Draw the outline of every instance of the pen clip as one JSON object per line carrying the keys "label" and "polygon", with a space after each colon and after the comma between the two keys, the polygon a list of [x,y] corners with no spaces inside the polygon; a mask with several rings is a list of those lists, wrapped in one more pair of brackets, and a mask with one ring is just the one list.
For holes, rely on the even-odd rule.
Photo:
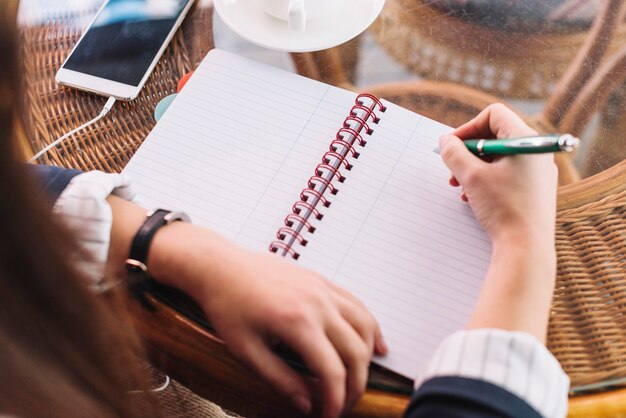
{"label": "pen clip", "polygon": [[533,148],[548,147],[554,145],[557,135],[541,135],[543,136],[528,137],[508,140],[505,145],[508,148]]}

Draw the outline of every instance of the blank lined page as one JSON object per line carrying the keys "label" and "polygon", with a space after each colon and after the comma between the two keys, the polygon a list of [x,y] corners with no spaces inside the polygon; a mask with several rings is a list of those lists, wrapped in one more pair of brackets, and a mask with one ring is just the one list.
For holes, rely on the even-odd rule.
{"label": "blank lined page", "polygon": [[304,250],[299,262],[305,266],[316,269],[363,300],[379,321],[390,350],[389,356],[376,362],[409,377],[415,377],[424,366],[439,343],[449,334],[463,328],[474,306],[489,262],[491,249],[488,238],[475,219],[468,205],[460,200],[460,190],[448,186],[449,172],[434,151],[439,135],[451,132],[450,128],[386,102],[387,111],[380,115],[381,119],[357,160],[352,160],[354,168],[346,174],[346,181],[338,186],[339,190]]}
{"label": "blank lined page", "polygon": [[142,203],[148,207],[176,208],[186,211],[195,223],[210,228],[250,249],[267,250],[279,227],[319,162],[354,101],[354,94],[340,90],[338,94],[329,95],[330,86],[292,74],[219,50],[213,50],[207,56],[188,83],[124,170],[132,177]]}
{"label": "blank lined page", "polygon": [[[475,221],[468,206],[460,201],[459,192],[447,185],[449,173],[433,150],[439,135],[451,129],[386,102],[388,108],[365,146],[351,171],[341,170],[347,179],[336,196],[326,194],[333,205],[320,209],[324,219],[311,221],[317,231],[305,235],[309,245],[297,248],[301,255],[297,263],[317,271],[356,294],[378,318],[390,349],[390,356],[376,361],[405,376],[414,377],[427,361],[437,344],[448,334],[464,327],[475,301],[489,261],[490,247],[487,237]],[[125,169],[132,178],[144,206],[180,209],[190,214],[194,223],[211,228],[246,247],[265,252],[310,179],[354,103],[356,94],[214,49],[207,57]]]}

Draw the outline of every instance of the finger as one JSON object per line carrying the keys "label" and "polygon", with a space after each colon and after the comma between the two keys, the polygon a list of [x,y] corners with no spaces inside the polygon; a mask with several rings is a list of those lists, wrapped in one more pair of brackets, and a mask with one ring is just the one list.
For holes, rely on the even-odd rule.
{"label": "finger", "polygon": [[389,352],[389,350],[383,335],[380,325],[376,321],[376,326],[374,342],[374,354],[380,356],[386,356]]}
{"label": "finger", "polygon": [[453,176],[457,179],[460,184],[464,184],[468,176],[471,172],[479,169],[485,163],[471,153],[459,138],[449,135],[440,138],[439,144],[441,152],[441,156],[445,164],[450,170]]}
{"label": "finger", "polygon": [[457,179],[453,176],[451,176],[451,178],[449,180],[449,184],[454,187],[459,187],[460,185],[460,184]]}
{"label": "finger", "polygon": [[271,350],[261,338],[255,335],[251,335],[239,344],[232,344],[237,348],[233,350],[253,367],[256,371],[260,375],[281,392],[289,397],[294,405],[305,414],[309,413],[311,409],[311,397],[309,389],[303,378],[276,355]]}
{"label": "finger", "polygon": [[469,200],[465,191],[462,191],[461,195],[461,199],[465,202],[468,202],[469,204]]}
{"label": "finger", "polygon": [[335,293],[334,298],[341,315],[354,329],[367,346],[370,354],[376,351],[377,355],[380,347],[376,347],[377,338],[382,339],[380,328],[378,323],[368,310],[364,306],[355,303],[342,295]]}
{"label": "finger", "polygon": [[339,317],[327,331],[327,335],[335,347],[346,368],[347,373],[346,388],[346,399],[344,411],[349,409],[358,399],[362,394],[366,387],[372,353],[372,348],[368,346],[356,331],[349,323]]}
{"label": "finger", "polygon": [[319,378],[323,400],[323,409],[322,417],[327,418],[334,418],[339,416],[344,409],[346,396],[346,379],[347,371],[340,356],[324,331],[320,329],[314,330],[306,326],[300,326],[296,327],[290,326],[281,340],[288,346],[301,356],[313,376]]}
{"label": "finger", "polygon": [[502,104],[497,103],[489,106],[479,113],[476,117],[455,130],[453,134],[460,138],[465,139],[474,139],[505,138],[527,135],[534,135],[537,133],[527,125],[514,111]]}
{"label": "finger", "polygon": [[342,316],[354,327],[357,332],[367,343],[371,351],[378,355],[385,356],[388,352],[388,348],[385,341],[379,324],[363,303],[358,298],[348,291],[330,281],[326,280],[328,284],[335,293],[335,300]]}

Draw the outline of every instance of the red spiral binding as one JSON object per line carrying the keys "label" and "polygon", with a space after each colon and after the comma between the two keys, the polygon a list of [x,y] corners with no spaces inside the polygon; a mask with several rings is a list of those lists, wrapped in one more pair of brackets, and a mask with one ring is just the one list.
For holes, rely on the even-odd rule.
{"label": "red spiral binding", "polygon": [[355,149],[353,145],[342,139],[336,139],[331,142],[331,143],[329,147],[330,150],[336,152],[338,151],[338,146],[341,146],[348,150],[351,154],[353,158],[357,159],[361,155]]}
{"label": "red spiral binding", "polygon": [[346,128],[350,128],[351,126],[349,122],[353,121],[361,125],[361,127],[365,127],[366,129],[366,134],[371,135],[374,131],[370,128],[365,119],[355,115],[350,115],[344,122],[344,127]]}
{"label": "red spiral binding", "polygon": [[328,164],[332,163],[331,162],[331,158],[335,158],[341,164],[343,164],[346,169],[346,170],[350,171],[351,170],[353,166],[347,161],[346,156],[342,155],[337,152],[333,151],[330,151],[325,153],[323,159],[322,157],[322,162]]}
{"label": "red spiral binding", "polygon": [[314,214],[316,219],[320,221],[323,217],[323,213],[322,215],[314,206],[310,204],[305,201],[298,201],[293,205],[292,210],[294,214],[300,215],[301,211],[302,211],[302,207],[307,210]]}
{"label": "red spiral binding", "polygon": [[316,174],[321,177],[324,173],[323,169],[324,170],[328,170],[332,175],[336,177],[339,182],[342,183],[345,181],[345,176],[341,175],[339,171],[339,168],[333,166],[329,164],[319,164],[316,168]]}
{"label": "red spiral binding", "polygon": [[380,119],[373,111],[373,109],[366,107],[362,105],[355,105],[352,109],[350,115],[356,117],[358,116],[358,110],[365,112],[365,116],[360,119],[367,120],[371,118],[373,123],[376,124],[380,123]]}
{"label": "red spiral binding", "polygon": [[307,203],[308,201],[308,195],[314,195],[312,196],[322,202],[324,207],[330,207],[331,203],[331,202],[326,199],[323,195],[324,194],[320,192],[313,188],[305,188],[300,194],[301,203],[302,202]]}
{"label": "red spiral binding", "polygon": [[314,233],[316,229],[309,220],[322,220],[323,215],[318,208],[318,202],[325,208],[330,207],[331,203],[325,196],[327,190],[333,195],[337,194],[338,190],[333,183],[334,179],[342,183],[346,178],[339,172],[342,167],[349,171],[354,167],[347,159],[351,157],[357,159],[360,154],[356,149],[356,145],[363,147],[368,143],[363,138],[362,133],[371,135],[374,131],[368,123],[369,119],[376,125],[380,120],[375,111],[385,112],[386,108],[379,99],[370,94],[362,94],[356,97],[355,104],[344,121],[343,125],[329,145],[329,150],[322,156],[322,163],[315,168],[315,175],[309,178],[306,188],[301,191],[299,200],[292,206],[292,213],[287,215],[284,221],[285,226],[280,227],[276,235],[278,239],[270,244],[269,251],[277,253],[281,250],[283,256],[290,255],[293,259],[298,259],[300,255],[293,247],[297,242],[304,247],[308,242],[302,232]]}
{"label": "red spiral binding", "polygon": [[296,261],[299,257],[299,254],[293,249],[291,245],[286,243],[282,241],[275,241],[270,244],[269,248],[270,252],[277,253],[279,249],[280,250],[282,249],[286,254],[290,254]]}
{"label": "red spiral binding", "polygon": [[324,178],[317,175],[312,177],[311,177],[308,182],[308,187],[314,190],[315,190],[316,184],[315,186],[315,181],[320,181],[324,186],[324,190],[326,189],[330,189],[331,193],[331,194],[335,195],[338,193],[338,189],[335,188],[329,180]]}
{"label": "red spiral binding", "polygon": [[347,134],[349,136],[351,135],[355,137],[355,139],[359,141],[359,145],[364,147],[367,143],[362,137],[359,132],[351,128],[347,128],[343,127],[337,132],[336,138],[334,139],[345,139],[343,136]]}
{"label": "red spiral binding", "polygon": [[364,103],[362,99],[367,98],[365,99],[369,99],[377,105],[382,113],[386,112],[387,109],[377,97],[371,94],[365,93],[363,93],[358,95],[355,101],[356,105],[364,105]]}
{"label": "red spiral binding", "polygon": [[285,225],[288,227],[292,227],[296,224],[294,223],[299,223],[302,225],[306,226],[307,230],[312,233],[315,232],[316,228],[311,225],[308,221],[308,220],[301,216],[293,213],[286,216],[285,221]]}
{"label": "red spiral binding", "polygon": [[297,239],[302,246],[306,246],[306,245],[308,241],[302,237],[303,236],[299,233],[290,228],[281,227],[278,231],[277,234],[277,238],[283,241],[286,237],[288,235],[292,236]]}

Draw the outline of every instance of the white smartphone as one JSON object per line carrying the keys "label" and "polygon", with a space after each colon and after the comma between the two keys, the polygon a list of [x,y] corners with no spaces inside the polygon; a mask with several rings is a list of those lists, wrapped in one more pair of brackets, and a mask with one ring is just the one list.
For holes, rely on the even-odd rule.
{"label": "white smartphone", "polygon": [[60,84],[127,101],[136,98],[169,43],[195,0],[108,0],[102,7],[56,75],[56,79]]}

